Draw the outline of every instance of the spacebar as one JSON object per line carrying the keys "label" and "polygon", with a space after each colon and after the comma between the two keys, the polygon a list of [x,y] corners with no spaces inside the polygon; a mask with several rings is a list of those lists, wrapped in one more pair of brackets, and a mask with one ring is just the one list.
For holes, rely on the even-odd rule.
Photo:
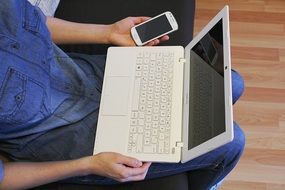
{"label": "spacebar", "polygon": [[133,95],[132,106],[132,110],[138,110],[139,106],[139,99],[140,89],[141,79],[139,78],[135,78],[134,85]]}

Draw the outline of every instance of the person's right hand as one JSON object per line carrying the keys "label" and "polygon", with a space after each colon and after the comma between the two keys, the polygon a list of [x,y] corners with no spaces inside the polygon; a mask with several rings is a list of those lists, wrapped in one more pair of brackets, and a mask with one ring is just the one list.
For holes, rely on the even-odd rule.
{"label": "person's right hand", "polygon": [[[132,37],[131,36],[131,28],[136,25],[141,23],[151,18],[149,17],[128,17],[124,19],[117,22],[113,24],[109,25],[109,32],[108,39],[107,41],[111,44],[122,46],[135,46],[135,43]],[[161,38],[153,40],[146,45],[150,46],[154,46],[157,45],[161,42],[169,40],[169,36],[167,35],[165,35],[161,37]]]}
{"label": "person's right hand", "polygon": [[94,174],[111,178],[115,180],[120,182],[135,181],[143,180],[144,179],[151,164],[152,163],[144,163],[134,158],[129,157],[116,153],[108,152],[104,152],[106,153],[100,153],[96,155],[88,157],[83,158],[83,160],[87,163],[88,169],[87,168],[88,174]]}

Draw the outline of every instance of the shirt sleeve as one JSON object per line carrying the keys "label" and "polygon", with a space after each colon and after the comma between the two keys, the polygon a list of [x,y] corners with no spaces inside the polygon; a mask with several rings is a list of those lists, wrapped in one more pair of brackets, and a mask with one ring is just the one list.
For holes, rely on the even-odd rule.
{"label": "shirt sleeve", "polygon": [[2,160],[0,160],[0,184],[3,180],[4,176],[4,166]]}
{"label": "shirt sleeve", "polygon": [[40,8],[43,13],[47,16],[53,16],[59,4],[60,0],[28,0],[31,4]]}

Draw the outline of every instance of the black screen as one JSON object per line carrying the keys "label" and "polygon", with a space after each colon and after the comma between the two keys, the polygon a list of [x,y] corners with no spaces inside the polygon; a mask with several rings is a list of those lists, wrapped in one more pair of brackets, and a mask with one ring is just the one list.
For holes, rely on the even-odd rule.
{"label": "black screen", "polygon": [[148,22],[137,27],[136,28],[138,34],[142,42],[143,43],[154,38],[167,32],[172,30],[172,28],[165,14],[155,19]]}
{"label": "black screen", "polygon": [[225,107],[224,84],[224,66],[223,43],[223,26],[222,28],[223,21],[221,20],[190,50],[190,77],[189,122],[188,149],[193,148],[224,132],[226,127],[225,118]]}

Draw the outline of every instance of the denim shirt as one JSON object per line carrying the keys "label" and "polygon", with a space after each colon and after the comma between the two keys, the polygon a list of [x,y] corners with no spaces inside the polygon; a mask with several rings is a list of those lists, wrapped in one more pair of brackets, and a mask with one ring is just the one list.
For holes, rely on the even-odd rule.
{"label": "denim shirt", "polygon": [[86,71],[52,43],[49,31],[45,24],[46,20],[45,17],[39,9],[33,6],[26,0],[0,0],[0,142],[4,140],[40,133],[59,127],[67,125],[78,121],[99,107],[99,101],[100,91],[96,80],[90,80],[89,74],[84,71]]}

